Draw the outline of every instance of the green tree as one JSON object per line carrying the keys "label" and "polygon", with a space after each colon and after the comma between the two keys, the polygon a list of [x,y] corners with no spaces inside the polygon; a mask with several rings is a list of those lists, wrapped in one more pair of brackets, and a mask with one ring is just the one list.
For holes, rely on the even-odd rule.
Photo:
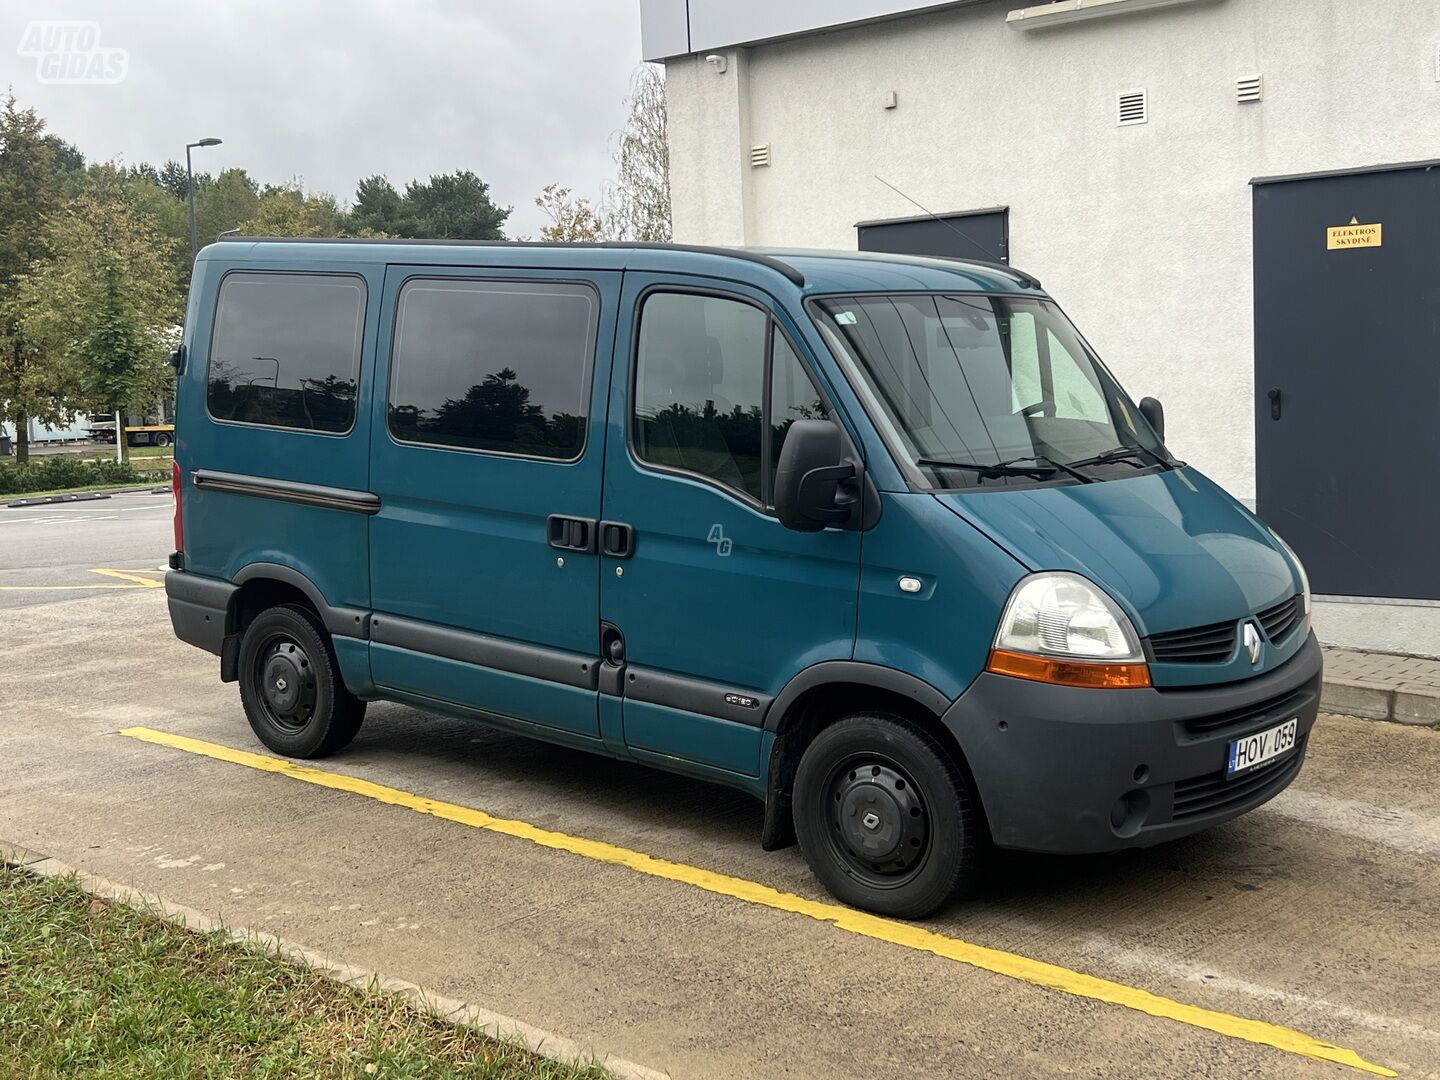
{"label": "green tree", "polygon": [[414,234],[405,199],[383,175],[373,175],[361,180],[357,186],[356,197],[347,217],[346,228],[351,235],[396,236],[409,236]]}
{"label": "green tree", "polygon": [[648,242],[670,242],[672,235],[665,87],[661,68],[647,63],[639,68],[632,79],[630,96],[626,100],[629,118],[617,138],[614,156],[617,171],[616,180],[605,192],[604,211],[612,239]]}
{"label": "green tree", "polygon": [[510,214],[510,209],[496,207],[489,198],[489,186],[471,171],[463,170],[450,174],[433,176],[427,181],[413,181],[407,185],[404,199],[412,221],[407,222],[408,230],[401,235],[419,238],[487,240],[503,240],[502,226]]}
{"label": "green tree", "polygon": [[17,459],[23,464],[29,457],[28,434],[30,419],[49,424],[66,423],[71,417],[77,388],[66,380],[64,371],[28,339],[20,320],[25,308],[19,296],[19,282],[49,250],[42,223],[63,204],[63,169],[57,158],[57,147],[69,146],[45,134],[45,122],[31,109],[20,109],[12,94],[0,101],[0,414],[14,423],[17,439]]}
{"label": "green tree", "polygon": [[[171,383],[165,360],[181,311],[180,292],[174,271],[174,241],[161,235],[137,205],[132,182],[119,167],[109,164],[91,167],[83,195],[46,220],[44,234],[49,253],[18,281],[21,331],[55,370],[62,371],[78,386],[80,400],[89,410],[151,411]],[[123,438],[119,439],[123,454],[129,455]]]}
{"label": "green tree", "polygon": [[280,187],[268,187],[260,198],[255,216],[240,226],[241,232],[246,235],[296,237],[333,237],[343,235],[343,215],[334,197],[323,192],[307,196],[299,185]]}

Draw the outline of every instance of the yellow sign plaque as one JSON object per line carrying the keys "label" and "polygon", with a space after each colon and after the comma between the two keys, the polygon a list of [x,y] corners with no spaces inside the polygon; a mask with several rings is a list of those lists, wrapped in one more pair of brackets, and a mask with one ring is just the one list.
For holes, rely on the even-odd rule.
{"label": "yellow sign plaque", "polygon": [[1382,223],[1361,224],[1354,216],[1348,225],[1327,228],[1327,250],[1382,246]]}

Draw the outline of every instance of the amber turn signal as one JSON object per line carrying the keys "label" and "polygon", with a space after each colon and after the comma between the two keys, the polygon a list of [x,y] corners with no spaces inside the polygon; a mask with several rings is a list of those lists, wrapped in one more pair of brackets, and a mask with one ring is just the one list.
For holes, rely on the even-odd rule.
{"label": "amber turn signal", "polygon": [[1057,659],[1048,657],[992,648],[987,665],[987,670],[995,673],[1028,680],[1067,686],[1110,689],[1147,688],[1152,685],[1148,665],[1144,663],[1099,663]]}

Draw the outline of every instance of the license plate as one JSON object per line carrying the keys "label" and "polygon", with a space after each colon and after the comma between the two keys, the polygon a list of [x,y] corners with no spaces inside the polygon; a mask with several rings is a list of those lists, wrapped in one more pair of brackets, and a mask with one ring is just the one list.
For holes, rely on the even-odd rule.
{"label": "license plate", "polygon": [[1275,759],[1294,749],[1297,740],[1298,718],[1291,718],[1277,726],[1233,740],[1228,745],[1227,777],[1237,776]]}

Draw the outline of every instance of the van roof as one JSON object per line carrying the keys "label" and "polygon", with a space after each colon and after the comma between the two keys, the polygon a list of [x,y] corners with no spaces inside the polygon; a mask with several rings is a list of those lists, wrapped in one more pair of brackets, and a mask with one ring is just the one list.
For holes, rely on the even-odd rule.
{"label": "van roof", "polygon": [[479,241],[288,238],[228,236],[200,251],[199,259],[230,264],[308,262],[362,263],[368,261],[416,265],[474,264],[477,249],[484,249],[484,265],[560,269],[621,270],[688,273],[763,284],[778,274],[808,294],[868,292],[948,291],[1040,294],[1040,282],[1030,275],[1000,263],[911,255],[850,251],[724,247],[618,242],[565,244],[516,241]]}

